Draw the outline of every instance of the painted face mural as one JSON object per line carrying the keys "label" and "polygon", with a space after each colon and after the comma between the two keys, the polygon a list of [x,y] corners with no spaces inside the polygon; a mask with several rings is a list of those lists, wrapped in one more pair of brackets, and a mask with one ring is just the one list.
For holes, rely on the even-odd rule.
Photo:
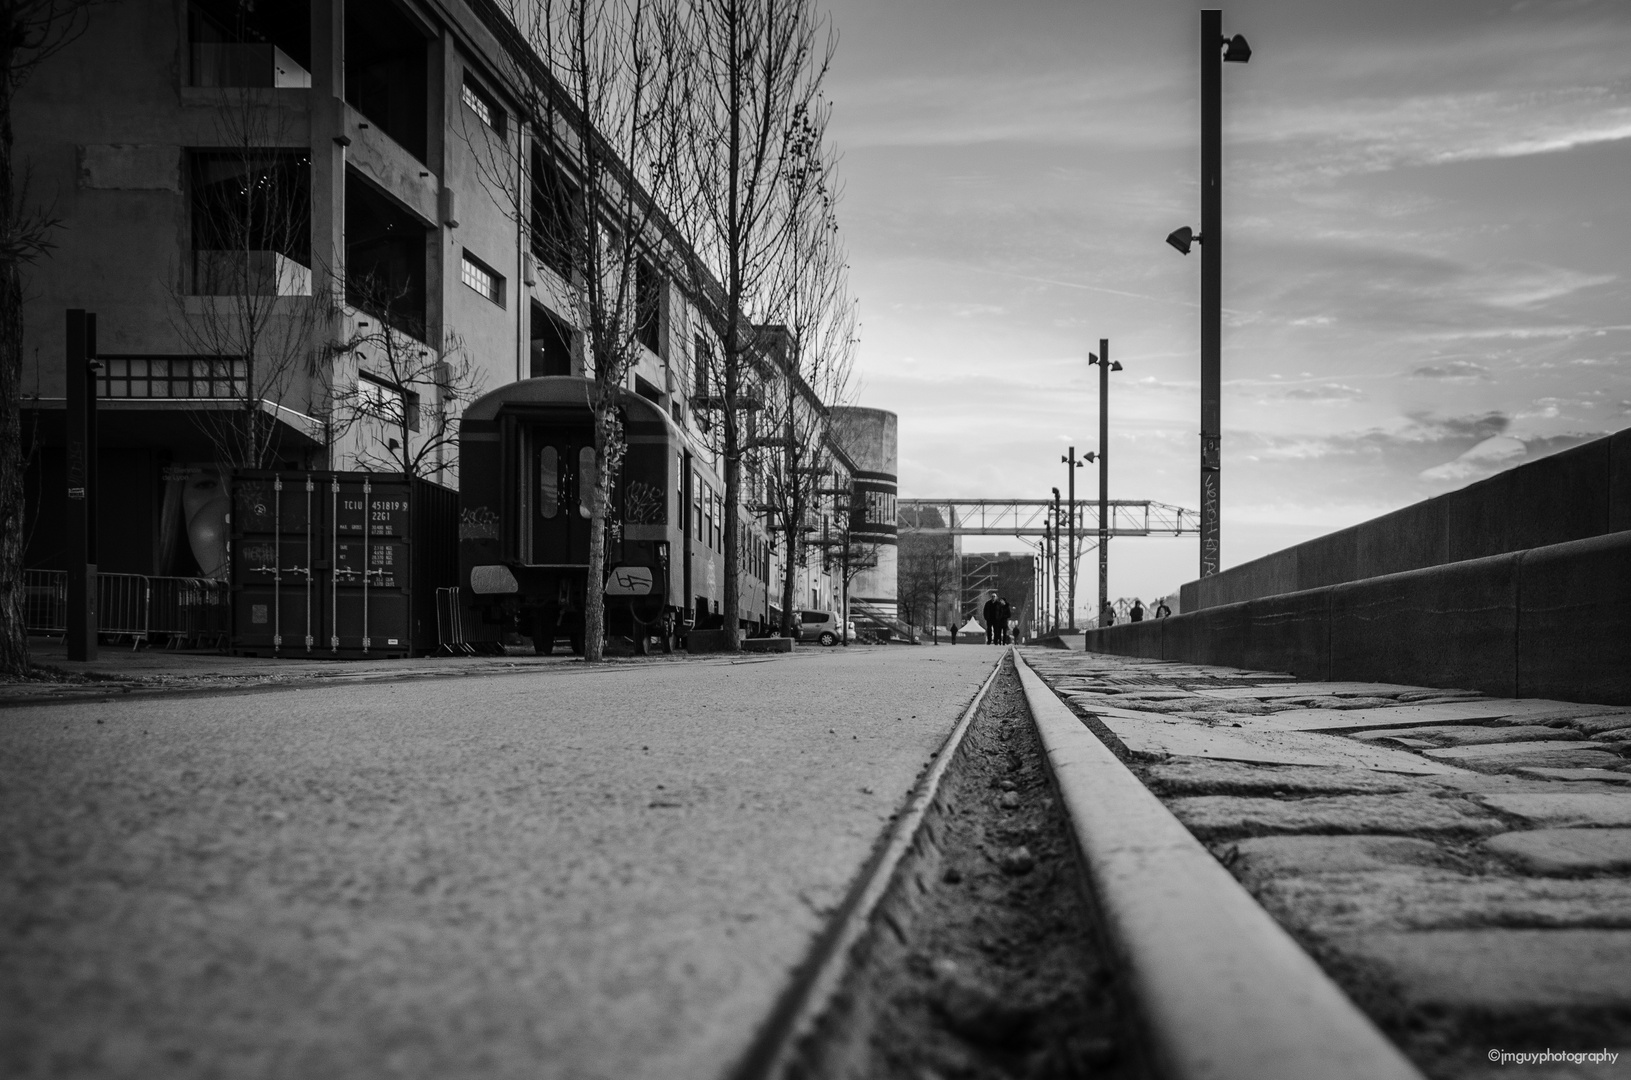
{"label": "painted face mural", "polygon": [[230,508],[230,500],[220,472],[216,468],[205,467],[197,470],[186,480],[182,494],[182,508],[189,544],[203,576],[218,579],[225,578],[227,573],[227,519]]}

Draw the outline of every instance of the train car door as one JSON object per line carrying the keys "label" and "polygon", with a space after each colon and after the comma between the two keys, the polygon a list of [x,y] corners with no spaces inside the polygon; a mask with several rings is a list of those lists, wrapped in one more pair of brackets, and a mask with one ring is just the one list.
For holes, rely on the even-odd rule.
{"label": "train car door", "polygon": [[679,511],[680,518],[683,523],[683,590],[681,594],[681,606],[693,619],[695,614],[690,612],[693,593],[692,560],[696,529],[693,524],[691,507],[694,494],[694,473],[692,465],[692,455],[687,451],[681,455],[679,464],[681,497]]}
{"label": "train car door", "polygon": [[534,427],[531,450],[534,491],[530,563],[549,565],[587,565],[589,560],[590,519],[595,471],[593,428],[550,425]]}

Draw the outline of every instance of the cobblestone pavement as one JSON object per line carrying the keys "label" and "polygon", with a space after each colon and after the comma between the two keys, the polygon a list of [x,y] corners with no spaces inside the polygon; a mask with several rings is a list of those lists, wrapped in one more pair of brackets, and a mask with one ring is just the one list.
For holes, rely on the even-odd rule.
{"label": "cobblestone pavement", "polygon": [[[1302,682],[1271,673],[1029,648],[1024,658],[1430,1076],[1454,1078],[1631,1076],[1631,709],[1383,684]],[[1502,1051],[1568,1053],[1619,1052],[1618,1061],[1550,1060],[1519,1066],[1497,1060]]]}
{"label": "cobblestone pavement", "polygon": [[12,706],[0,718],[0,1076],[108,1078],[604,1078],[610,1080],[714,1080],[738,1057],[999,654],[995,649],[813,648],[781,656],[535,666],[498,677],[422,678]]}

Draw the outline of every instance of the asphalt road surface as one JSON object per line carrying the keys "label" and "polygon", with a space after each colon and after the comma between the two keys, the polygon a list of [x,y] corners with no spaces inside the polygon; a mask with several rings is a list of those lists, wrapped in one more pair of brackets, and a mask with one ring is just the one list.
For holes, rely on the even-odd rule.
{"label": "asphalt road surface", "polygon": [[808,649],[787,657],[564,665],[516,674],[6,709],[0,723],[0,1073],[9,1076],[160,1077],[428,1077],[715,1078],[735,1060],[926,763],[1000,654],[976,647]]}

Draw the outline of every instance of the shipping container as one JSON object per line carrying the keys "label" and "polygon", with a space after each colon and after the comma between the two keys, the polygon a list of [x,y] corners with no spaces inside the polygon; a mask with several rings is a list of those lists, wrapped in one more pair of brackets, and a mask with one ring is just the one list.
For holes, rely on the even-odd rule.
{"label": "shipping container", "polygon": [[378,473],[241,471],[232,480],[231,553],[233,609],[231,650],[240,655],[354,658],[388,658],[428,653],[437,649],[436,590],[457,584],[457,493],[424,480]]}

